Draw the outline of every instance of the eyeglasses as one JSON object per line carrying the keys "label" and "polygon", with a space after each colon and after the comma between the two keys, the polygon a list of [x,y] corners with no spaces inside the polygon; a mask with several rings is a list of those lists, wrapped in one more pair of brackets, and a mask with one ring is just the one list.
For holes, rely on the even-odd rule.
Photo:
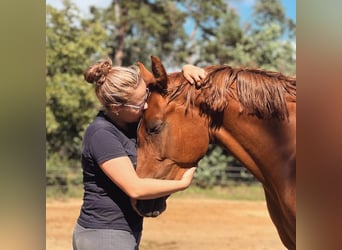
{"label": "eyeglasses", "polygon": [[144,101],[140,104],[139,105],[129,104],[120,104],[120,106],[123,106],[128,107],[134,109],[138,111],[143,110],[146,102],[150,94],[150,92],[148,88],[146,88],[146,93]]}

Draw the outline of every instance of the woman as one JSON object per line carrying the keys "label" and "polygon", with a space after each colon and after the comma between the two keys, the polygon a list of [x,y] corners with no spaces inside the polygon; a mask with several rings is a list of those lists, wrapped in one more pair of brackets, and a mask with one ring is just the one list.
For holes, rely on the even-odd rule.
{"label": "woman", "polygon": [[[73,234],[73,246],[74,250],[97,249],[108,250],[106,249],[129,250],[138,249],[142,230],[143,218],[134,211],[130,203],[130,199],[151,199],[161,197],[185,189],[190,185],[195,169],[192,168],[185,172],[181,180],[171,180],[145,179],[139,178],[134,170],[136,163],[136,134],[137,124],[143,112],[148,106],[146,102],[149,92],[142,78],[138,67],[112,67],[112,62],[108,59],[96,63],[87,69],[84,74],[85,81],[94,84],[96,95],[103,108],[88,127],[83,138],[82,153],[82,159],[84,191],[83,204]],[[206,72],[202,69],[189,64],[182,67],[184,76],[192,84],[201,80],[206,76]]]}

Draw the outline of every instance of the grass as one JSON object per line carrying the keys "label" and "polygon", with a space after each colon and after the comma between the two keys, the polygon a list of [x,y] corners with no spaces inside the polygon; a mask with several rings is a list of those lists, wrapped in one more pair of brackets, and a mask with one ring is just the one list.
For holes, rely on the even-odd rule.
{"label": "grass", "polygon": [[172,195],[173,197],[198,199],[203,198],[213,199],[232,200],[241,200],[256,201],[260,201],[265,200],[264,195],[263,186],[259,183],[249,184],[251,185],[241,184],[233,184],[226,187],[221,187],[217,186],[209,189],[205,189],[195,186],[191,186],[187,189],[181,192],[178,192]]}
{"label": "grass", "polygon": [[[183,191],[172,194],[173,197],[182,198],[200,199],[203,198],[211,199],[232,200],[241,200],[256,201],[260,201],[264,200],[264,192],[261,184],[259,183],[246,184],[242,183],[236,183],[232,182],[226,187],[221,187],[217,186],[210,188],[205,189],[192,185],[187,189]],[[69,185],[68,190],[63,192],[60,189],[52,187],[46,187],[46,198],[51,199],[58,198],[56,199],[78,198],[82,198],[83,194],[83,189],[82,185],[75,186]]]}

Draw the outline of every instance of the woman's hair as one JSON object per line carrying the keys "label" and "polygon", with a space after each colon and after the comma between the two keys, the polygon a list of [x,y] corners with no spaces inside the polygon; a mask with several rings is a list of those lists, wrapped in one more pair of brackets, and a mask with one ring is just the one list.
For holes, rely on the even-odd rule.
{"label": "woman's hair", "polygon": [[138,86],[141,80],[141,75],[140,71],[138,67],[134,65],[129,67],[112,66],[112,61],[108,58],[96,63],[88,68],[84,73],[84,79],[88,82],[94,85],[96,95],[99,100],[104,107],[107,108],[112,104],[118,103],[122,104],[127,103],[132,93]]}

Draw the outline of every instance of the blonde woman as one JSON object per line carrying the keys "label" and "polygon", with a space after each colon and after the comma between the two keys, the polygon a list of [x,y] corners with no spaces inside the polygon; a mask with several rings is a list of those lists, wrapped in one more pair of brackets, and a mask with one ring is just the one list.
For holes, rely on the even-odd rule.
{"label": "blonde woman", "polygon": [[[73,246],[74,250],[100,249],[105,250],[113,249],[122,250],[130,250],[139,249],[139,245],[143,222],[143,218],[136,213],[131,206],[130,199],[151,199],[161,197],[185,189],[190,185],[195,169],[191,168],[184,174],[182,180],[168,180],[146,179],[139,178],[135,173],[136,155],[136,134],[137,124],[143,112],[148,106],[146,102],[149,92],[142,78],[138,67],[112,67],[112,61],[107,59],[90,66],[84,73],[85,80],[94,85],[95,93],[103,108],[88,127],[84,135],[82,150],[82,159],[84,193],[83,202],[73,235]],[[206,76],[206,72],[202,69],[189,64],[182,67],[185,78],[192,83],[200,81]]]}

